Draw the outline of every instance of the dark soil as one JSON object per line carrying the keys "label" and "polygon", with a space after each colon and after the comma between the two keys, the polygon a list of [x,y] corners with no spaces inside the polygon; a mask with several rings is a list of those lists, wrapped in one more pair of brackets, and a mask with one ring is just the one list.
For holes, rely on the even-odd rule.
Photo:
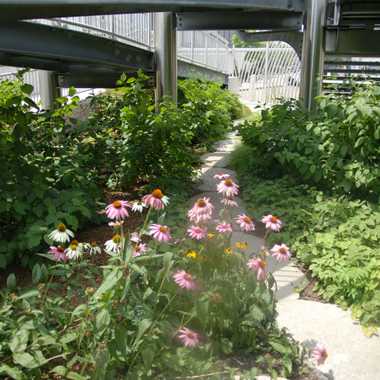
{"label": "dark soil", "polygon": [[300,269],[305,273],[308,281],[308,283],[302,290],[299,295],[301,299],[314,301],[324,303],[329,303],[321,297],[317,292],[315,289],[317,283],[317,279],[312,277],[311,273],[306,269],[301,267]]}
{"label": "dark soil", "polygon": [[[81,242],[87,242],[96,241],[99,246],[103,248],[104,243],[112,237],[112,229],[106,224],[104,225],[97,225],[91,226],[84,230],[78,232],[76,235],[77,240]],[[6,286],[6,281],[9,274],[14,273],[16,277],[18,287],[26,287],[32,285],[32,273],[31,269],[27,267],[23,267],[16,262],[8,266],[6,270],[0,270],[0,289]],[[124,229],[128,232],[133,232],[142,223],[144,216],[142,215],[132,215],[127,219],[125,220]],[[89,265],[98,266],[98,267],[106,264],[109,257],[103,250],[102,253],[85,259],[89,262]],[[44,263],[48,265],[50,261],[42,259]]]}

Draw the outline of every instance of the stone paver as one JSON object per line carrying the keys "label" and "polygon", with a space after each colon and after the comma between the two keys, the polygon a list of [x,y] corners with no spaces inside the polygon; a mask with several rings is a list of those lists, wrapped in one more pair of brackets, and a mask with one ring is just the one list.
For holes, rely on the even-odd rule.
{"label": "stone paver", "polygon": [[[359,325],[352,320],[349,311],[344,311],[335,305],[303,300],[299,299],[294,290],[306,279],[304,275],[292,262],[281,264],[269,257],[268,268],[273,274],[276,280],[278,288],[276,295],[278,301],[278,322],[280,326],[288,329],[296,339],[305,345],[311,347],[317,342],[323,343],[327,348],[329,357],[325,364],[319,368],[321,372],[321,379],[340,380],[380,380],[380,338],[376,336],[369,338],[364,335]],[[216,215],[222,208],[216,190],[217,181],[212,177],[218,173],[228,173],[236,180],[236,175],[233,171],[226,169],[229,162],[229,155],[241,141],[235,134],[230,134],[226,140],[219,143],[214,152],[202,156],[203,166],[200,172],[200,180],[198,188],[200,192],[193,200],[203,196],[209,197],[216,206]],[[249,253],[256,252],[263,246],[264,241],[261,237],[254,234],[246,234],[234,229],[231,240],[233,244],[237,241],[246,241],[249,245]],[[239,207],[233,211],[233,216],[244,212],[244,205],[241,199],[237,199]]]}

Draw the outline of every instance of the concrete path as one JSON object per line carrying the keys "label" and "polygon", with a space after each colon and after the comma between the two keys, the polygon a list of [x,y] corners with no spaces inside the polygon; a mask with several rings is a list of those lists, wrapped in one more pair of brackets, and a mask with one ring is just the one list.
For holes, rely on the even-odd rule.
{"label": "concrete path", "polygon": [[[364,335],[360,326],[352,320],[349,311],[345,311],[332,304],[326,304],[312,301],[300,300],[294,289],[305,280],[304,274],[291,262],[281,265],[271,258],[268,263],[269,270],[274,274],[278,287],[276,295],[278,302],[278,322],[280,326],[288,329],[298,341],[306,346],[311,347],[317,342],[324,344],[328,350],[329,356],[325,364],[319,368],[320,378],[335,380],[380,380],[380,338],[376,336],[369,338]],[[222,207],[216,191],[217,181],[212,177],[218,173],[229,173],[236,181],[236,173],[228,169],[230,153],[240,144],[239,138],[232,133],[228,138],[217,145],[215,152],[202,156],[203,164],[200,175],[199,193],[193,200],[205,195],[211,199],[216,208],[216,216]],[[232,235],[232,243],[239,241],[246,241],[249,245],[249,252],[255,252],[263,246],[264,241],[258,233],[247,234],[235,229]],[[233,210],[233,216],[244,212],[244,206],[242,201],[238,199],[239,208]]]}

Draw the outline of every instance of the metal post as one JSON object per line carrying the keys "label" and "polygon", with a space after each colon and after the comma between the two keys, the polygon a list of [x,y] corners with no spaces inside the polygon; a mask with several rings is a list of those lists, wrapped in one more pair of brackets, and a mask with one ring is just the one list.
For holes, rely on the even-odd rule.
{"label": "metal post", "polygon": [[267,103],[268,99],[268,79],[269,61],[269,42],[266,42],[265,49],[265,55],[264,80],[264,91],[265,103]]}
{"label": "metal post", "polygon": [[177,102],[177,47],[176,38],[175,15],[169,12],[156,13],[155,24],[156,47],[157,67],[157,93],[158,97],[165,96],[171,97],[174,102]]}
{"label": "metal post", "polygon": [[39,82],[40,86],[40,96],[43,109],[47,110],[51,110],[54,106],[54,99],[60,95],[56,74],[51,71],[46,71],[40,70],[38,73]]}
{"label": "metal post", "polygon": [[307,23],[304,32],[304,36],[302,54],[301,79],[300,97],[304,105],[308,110],[312,110],[315,105],[315,97],[321,93],[321,86],[323,71],[324,54],[323,49],[323,35],[325,23],[327,0],[307,0]]}

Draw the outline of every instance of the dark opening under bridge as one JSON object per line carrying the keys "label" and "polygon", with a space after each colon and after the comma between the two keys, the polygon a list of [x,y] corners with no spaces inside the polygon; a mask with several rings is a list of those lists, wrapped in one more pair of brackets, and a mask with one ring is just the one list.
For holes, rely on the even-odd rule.
{"label": "dark opening under bridge", "polygon": [[48,70],[42,90],[50,99],[55,86],[100,87],[110,87],[122,72],[133,73],[140,68],[156,77],[158,93],[176,98],[176,76],[201,75],[210,79],[225,82],[228,75],[234,74],[235,64],[231,43],[215,31],[220,30],[234,30],[243,41],[283,41],[291,45],[302,59],[301,70],[301,97],[307,107],[312,107],[313,98],[321,91],[321,78],[324,72],[325,55],[329,54],[329,70],[332,62],[338,62],[334,69],[351,74],[358,68],[339,68],[340,60],[331,60],[331,55],[344,57],[365,56],[378,57],[380,53],[378,42],[380,19],[380,3],[374,0],[233,0],[176,0],[136,1],[119,0],[0,0],[0,64],[5,65]]}

